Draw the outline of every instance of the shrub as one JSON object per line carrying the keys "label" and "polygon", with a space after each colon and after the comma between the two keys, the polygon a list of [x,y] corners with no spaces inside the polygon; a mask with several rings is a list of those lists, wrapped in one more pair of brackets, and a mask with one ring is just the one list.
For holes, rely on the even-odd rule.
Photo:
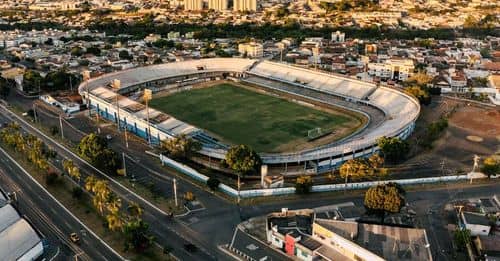
{"label": "shrub", "polygon": [[73,187],[72,192],[72,196],[74,199],[78,199],[78,200],[82,198],[83,194],[83,190],[79,187]]}
{"label": "shrub", "polygon": [[207,181],[207,185],[212,191],[216,191],[217,190],[220,183],[220,182],[221,181],[216,178],[210,177]]}
{"label": "shrub", "polygon": [[311,176],[304,175],[297,177],[295,187],[297,195],[298,194],[306,194],[310,192],[312,187],[313,183]]}

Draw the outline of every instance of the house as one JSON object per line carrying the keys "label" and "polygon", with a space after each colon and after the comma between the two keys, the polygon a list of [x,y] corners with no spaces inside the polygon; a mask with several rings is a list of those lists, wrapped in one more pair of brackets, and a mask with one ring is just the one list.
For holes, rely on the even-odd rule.
{"label": "house", "polygon": [[496,261],[500,260],[500,236],[477,236],[479,237],[475,238],[473,242],[475,246],[479,256],[483,259],[481,260],[490,261]]}
{"label": "house", "polygon": [[490,220],[488,218],[485,214],[469,212],[462,211],[461,213],[460,211],[460,216],[462,228],[466,229],[470,231],[471,236],[486,236],[490,234],[491,226]]}

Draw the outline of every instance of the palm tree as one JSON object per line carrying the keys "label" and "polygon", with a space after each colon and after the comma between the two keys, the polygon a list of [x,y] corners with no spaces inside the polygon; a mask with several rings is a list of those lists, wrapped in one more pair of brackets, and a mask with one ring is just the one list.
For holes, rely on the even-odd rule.
{"label": "palm tree", "polygon": [[107,206],[107,210],[111,213],[119,213],[120,209],[122,205],[121,199],[117,197],[114,193],[111,193],[108,199]]}
{"label": "palm tree", "polygon": [[72,160],[64,160],[63,163],[63,168],[69,175],[71,177],[77,180],[78,181],[80,181],[81,175],[79,169],[74,163]]}
{"label": "palm tree", "polygon": [[97,181],[97,178],[95,176],[91,175],[92,176],[88,176],[85,181],[85,186],[84,186],[87,191],[92,192],[94,191],[94,188]]}
{"label": "palm tree", "polygon": [[131,218],[138,220],[140,219],[143,213],[143,210],[139,204],[135,202],[130,202],[127,208],[128,211]]}
{"label": "palm tree", "polygon": [[108,228],[112,231],[116,231],[123,228],[124,223],[119,213],[109,213],[106,217],[107,225],[108,223]]}

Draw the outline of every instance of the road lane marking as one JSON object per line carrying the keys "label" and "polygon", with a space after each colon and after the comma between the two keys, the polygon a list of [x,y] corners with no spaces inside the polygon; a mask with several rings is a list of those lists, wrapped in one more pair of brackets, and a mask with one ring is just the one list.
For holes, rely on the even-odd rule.
{"label": "road lane marking", "polygon": [[35,179],[16,161],[4,150],[0,147],[0,151],[5,155],[29,178],[36,184],[55,202],[63,209],[75,220],[88,231],[104,245],[109,250],[118,257],[123,260],[125,260],[125,258],[123,257],[105,242],[96,234],[90,229],[81,221],[70,211],[51,194]]}

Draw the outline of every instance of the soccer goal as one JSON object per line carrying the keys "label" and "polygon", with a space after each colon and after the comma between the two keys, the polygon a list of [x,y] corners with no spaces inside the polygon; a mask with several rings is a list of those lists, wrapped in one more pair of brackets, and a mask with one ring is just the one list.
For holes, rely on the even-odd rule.
{"label": "soccer goal", "polygon": [[312,140],[322,136],[323,135],[323,131],[322,128],[318,127],[310,130],[308,130],[308,134],[307,135],[309,140]]}

